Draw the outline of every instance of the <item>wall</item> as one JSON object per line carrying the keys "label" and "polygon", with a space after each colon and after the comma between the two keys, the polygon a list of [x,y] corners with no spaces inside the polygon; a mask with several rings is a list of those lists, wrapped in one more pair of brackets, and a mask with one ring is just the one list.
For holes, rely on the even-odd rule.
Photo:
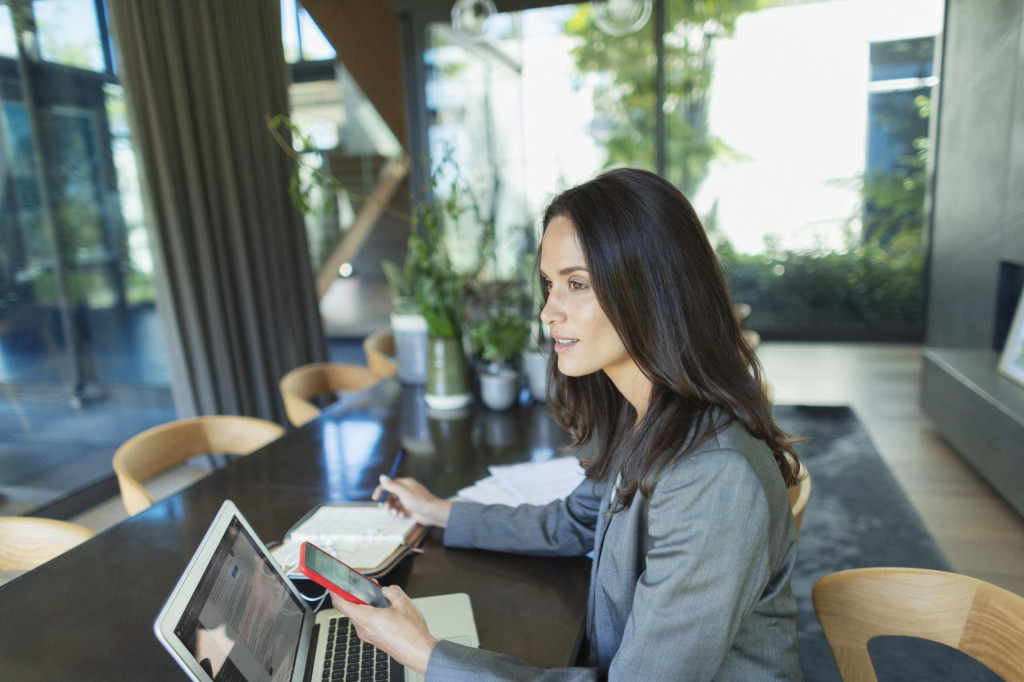
{"label": "wall", "polygon": [[999,261],[1007,258],[1024,264],[1024,29],[1024,0],[947,0],[934,198],[926,344],[935,347],[991,348]]}
{"label": "wall", "polygon": [[920,397],[922,409],[941,434],[1023,517],[1024,510],[1024,389],[997,372],[998,354],[993,348],[1000,261],[1024,261],[1024,0],[947,0],[944,53],[940,95],[926,343],[922,367]]}

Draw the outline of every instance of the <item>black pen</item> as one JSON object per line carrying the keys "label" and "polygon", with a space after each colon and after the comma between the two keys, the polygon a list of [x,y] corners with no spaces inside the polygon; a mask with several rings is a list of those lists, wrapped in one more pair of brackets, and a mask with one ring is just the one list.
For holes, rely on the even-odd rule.
{"label": "black pen", "polygon": [[[404,455],[404,448],[400,448],[396,455],[388,477],[393,479],[397,474]],[[379,504],[383,507],[388,495],[388,491],[385,489],[382,493]]]}

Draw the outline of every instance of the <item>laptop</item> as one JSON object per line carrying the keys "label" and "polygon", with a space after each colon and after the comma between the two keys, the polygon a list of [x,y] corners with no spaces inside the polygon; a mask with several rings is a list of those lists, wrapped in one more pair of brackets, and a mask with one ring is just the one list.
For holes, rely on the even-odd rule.
{"label": "laptop", "polygon": [[[302,682],[376,680],[419,682],[423,678],[359,639],[347,618],[333,608],[317,612],[282,571],[233,502],[225,501],[196,552],[154,623],[155,635],[193,681],[200,682]],[[434,637],[476,647],[479,643],[469,597],[464,593],[414,599]]]}

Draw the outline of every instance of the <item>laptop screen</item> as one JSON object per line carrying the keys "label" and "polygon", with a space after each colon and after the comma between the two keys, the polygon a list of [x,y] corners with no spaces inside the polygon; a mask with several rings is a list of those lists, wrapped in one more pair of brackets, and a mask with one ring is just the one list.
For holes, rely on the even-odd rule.
{"label": "laptop screen", "polygon": [[290,680],[296,660],[304,614],[303,605],[287,588],[281,575],[260,550],[256,542],[235,517],[229,525],[175,628],[175,635],[216,682],[246,682]]}

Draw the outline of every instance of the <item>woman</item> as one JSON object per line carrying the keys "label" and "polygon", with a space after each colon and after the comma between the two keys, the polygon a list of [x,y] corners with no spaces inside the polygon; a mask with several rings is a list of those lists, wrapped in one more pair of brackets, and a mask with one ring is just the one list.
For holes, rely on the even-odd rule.
{"label": "woman", "polygon": [[545,214],[539,266],[545,301],[540,319],[550,327],[554,353],[549,369],[552,414],[583,445],[590,443],[597,456],[583,463],[588,477],[567,499],[544,506],[502,507],[439,500],[413,479],[380,479],[391,510],[446,529],[445,545],[547,555],[594,554],[582,667],[543,671],[506,656],[434,640],[400,587],[384,588],[393,607],[378,610],[333,599],[335,607],[354,619],[359,635],[432,680],[613,679],[636,680],[717,679],[742,680],[799,679],[796,605],[789,585],[797,542],[786,489],[796,483],[799,465],[790,439],[774,424],[754,353],[742,339],[717,259],[690,204],[674,186],[650,172],[620,168],[555,197]]}

